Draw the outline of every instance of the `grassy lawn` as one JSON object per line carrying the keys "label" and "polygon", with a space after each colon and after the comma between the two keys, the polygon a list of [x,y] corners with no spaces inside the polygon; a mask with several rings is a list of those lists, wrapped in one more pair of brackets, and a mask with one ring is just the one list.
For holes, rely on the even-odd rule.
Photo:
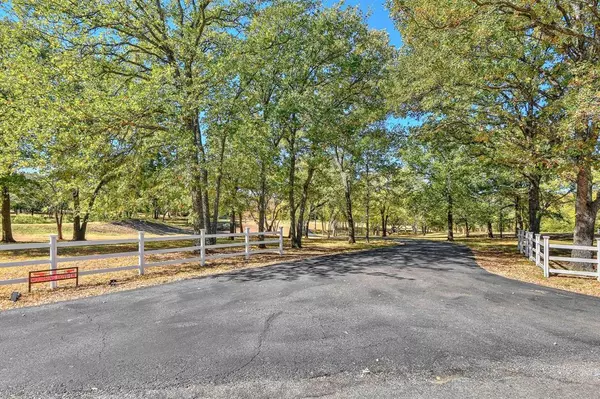
{"label": "grassy lawn", "polygon": [[[518,252],[516,239],[512,237],[502,239],[498,238],[490,239],[483,235],[475,235],[469,238],[461,237],[455,237],[455,244],[464,245],[471,249],[478,264],[487,271],[512,279],[549,287],[600,297],[600,282],[593,278],[554,275],[548,279],[544,278],[542,270]],[[444,241],[447,237],[443,234],[437,233],[424,236],[411,236],[411,238],[420,238]],[[571,243],[568,238],[563,235],[552,235],[558,239],[552,239],[551,243]]]}
{"label": "grassy lawn", "polygon": [[[266,266],[282,262],[318,256],[397,245],[395,241],[383,240],[373,240],[369,243],[361,242],[351,246],[343,239],[306,238],[303,250],[291,249],[286,241],[283,257],[276,254],[253,254],[247,262],[241,257],[206,261],[205,267],[201,267],[197,262],[171,266],[147,268],[144,276],[139,276],[137,270],[132,270],[80,277],[79,287],[75,288],[73,281],[58,282],[59,289],[50,291],[47,283],[34,285],[31,293],[27,293],[27,284],[0,286],[0,310],[79,298],[175,281],[248,268]],[[137,232],[127,227],[113,225],[106,223],[93,223],[87,239],[124,239],[137,237]],[[66,263],[60,263],[59,267],[79,267],[80,271],[133,265],[137,265],[137,257],[130,257]],[[137,245],[117,245],[94,247],[59,248],[59,256],[73,256],[136,251]],[[16,238],[23,242],[46,242],[48,234],[54,234],[53,225],[29,225],[15,225]],[[0,252],[0,262],[48,258],[48,250],[6,251]],[[27,277],[27,271],[47,269],[44,265],[39,266],[0,268],[0,280]],[[146,262],[188,258],[198,256],[188,252],[146,256]],[[178,241],[172,242],[146,243],[146,250],[192,246],[192,242]],[[223,252],[242,252],[244,247],[207,251],[207,255]],[[12,291],[19,291],[23,296],[15,304],[8,299]],[[112,278],[117,280],[117,286],[107,285]],[[222,238],[218,243],[232,243]],[[157,236],[148,233],[147,237]]]}

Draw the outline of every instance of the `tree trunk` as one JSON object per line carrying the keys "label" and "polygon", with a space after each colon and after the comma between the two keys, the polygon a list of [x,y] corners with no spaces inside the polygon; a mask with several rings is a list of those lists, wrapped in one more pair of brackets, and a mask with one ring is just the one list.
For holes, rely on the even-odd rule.
{"label": "tree trunk", "polygon": [[152,200],[153,214],[153,218],[154,220],[158,220],[159,218],[159,211],[158,200],[157,198],[153,198]]}
{"label": "tree trunk", "polygon": [[77,188],[73,190],[74,216],[73,241],[86,241],[86,234],[87,226],[89,221],[90,213],[101,190],[108,181],[107,179],[103,179],[97,185],[88,202],[87,209],[82,219],[81,215],[80,196],[79,189]]}
{"label": "tree trunk", "polygon": [[518,195],[517,197],[516,195],[514,204],[515,206],[514,213],[515,211],[515,237],[517,237],[518,233],[518,231],[523,229],[523,223],[520,211],[520,199]]}
{"label": "tree trunk", "polygon": [[[266,185],[266,169],[265,162],[261,160],[260,173],[260,189],[258,203],[259,218],[258,223],[258,232],[265,232],[266,218]],[[260,244],[258,248],[266,248],[266,244]],[[264,236],[259,236],[260,241],[264,241]]]}
{"label": "tree trunk", "polygon": [[81,241],[85,240],[85,232],[82,232],[81,219],[81,210],[79,190],[78,188],[74,188],[72,192],[73,204],[73,230],[72,241]]}
{"label": "tree trunk", "polygon": [[[190,161],[191,175],[192,218],[193,225],[195,234],[199,234],[201,229],[205,229],[207,233],[212,234],[216,232],[216,225],[212,226],[211,220],[208,189],[208,171],[206,165],[207,160],[198,118],[199,113],[199,109],[191,109],[185,118],[185,124],[193,144],[194,151]],[[186,71],[187,78],[191,80],[191,71]]]}
{"label": "tree trunk", "polygon": [[295,183],[296,161],[295,135],[295,131],[292,131],[288,140],[289,146],[290,166],[289,164],[288,179],[289,190],[288,194],[290,214],[290,229],[289,233],[292,248],[298,248],[296,217],[295,192],[294,187]]}
{"label": "tree trunk", "polygon": [[[308,198],[308,193],[311,182],[314,174],[315,168],[313,165],[309,165],[307,173],[307,177],[303,185],[302,190],[302,194],[299,205],[298,210],[299,208],[296,230],[296,234],[294,238],[291,239],[295,240],[293,246],[295,248],[302,248],[302,238],[304,226],[304,217],[306,209]],[[308,233],[308,226],[306,230]]]}
{"label": "tree trunk", "polygon": [[[213,209],[211,234],[216,234],[217,232],[219,213],[220,200],[221,190],[221,186],[223,174],[223,168],[224,156],[227,136],[226,134],[221,138],[221,143],[219,155],[219,164],[217,170],[215,181],[215,195],[213,203]],[[206,239],[207,245],[214,245],[217,241],[216,237]],[[206,184],[208,183],[206,180]]]}
{"label": "tree trunk", "polygon": [[446,184],[445,188],[447,212],[447,241],[454,241],[454,237],[453,208],[452,185],[452,174],[451,169],[446,175]]}
{"label": "tree trunk", "polygon": [[381,224],[382,232],[382,237],[387,237],[387,227],[386,208],[384,207],[382,208],[380,208]]}
{"label": "tree trunk", "polygon": [[205,224],[209,221],[208,216],[204,212],[204,191],[202,185],[202,168],[201,164],[204,160],[203,153],[203,147],[200,129],[196,112],[190,111],[186,118],[186,126],[189,132],[193,145],[194,151],[190,161],[192,213],[191,218],[194,231],[195,234],[200,234],[201,229],[206,228]]}
{"label": "tree trunk", "polygon": [[370,224],[369,226],[370,210],[370,191],[369,182],[370,184],[369,177],[369,164],[367,161],[366,166],[366,232],[365,237],[367,244],[369,241],[369,232]]}
{"label": "tree trunk", "polygon": [[529,230],[535,234],[539,234],[540,230],[541,217],[540,202],[540,187],[541,177],[538,175],[533,175],[529,177],[529,190],[528,195],[529,207],[528,211],[529,221]]}
{"label": "tree trunk", "polygon": [[204,222],[202,210],[202,192],[200,186],[195,177],[191,187],[192,209],[192,215],[191,220],[194,231],[196,235],[200,234],[200,230],[204,228]]}
{"label": "tree trunk", "polygon": [[348,242],[352,244],[356,242],[355,233],[355,226],[353,216],[352,205],[351,188],[348,176],[346,172],[342,172],[342,181],[344,189],[345,209],[346,218],[348,223]]}
{"label": "tree trunk", "polygon": [[454,235],[453,231],[454,227],[453,218],[453,201],[452,197],[449,193],[447,196],[447,240],[450,241],[454,241]]}
{"label": "tree trunk", "polygon": [[[201,174],[202,178],[202,218],[204,222],[204,227],[207,234],[216,234],[216,224],[210,222],[212,221],[210,209],[208,187],[208,171],[205,169],[203,169]],[[210,239],[206,241],[212,241]]]}
{"label": "tree trunk", "polygon": [[2,203],[1,207],[2,211],[2,242],[7,243],[14,243],[15,241],[12,232],[12,224],[10,211],[11,207],[10,200],[10,193],[8,185],[5,184],[1,186],[2,196]]}
{"label": "tree trunk", "polygon": [[493,228],[492,223],[489,219],[487,222],[487,234],[488,238],[493,239],[494,237],[493,232]]}
{"label": "tree trunk", "polygon": [[467,219],[465,219],[465,237],[468,238],[470,237],[470,227]]}
{"label": "tree trunk", "polygon": [[[593,246],[595,224],[600,198],[597,198],[594,202],[592,199],[592,176],[590,167],[580,167],[579,167],[576,184],[577,188],[576,197],[576,204],[575,227],[573,241],[573,245],[589,246]],[[593,257],[593,252],[584,250],[572,250],[572,257],[589,259]],[[576,263],[575,266],[580,269],[593,271],[596,265],[586,263]]]}
{"label": "tree trunk", "polygon": [[62,240],[64,239],[63,234],[63,219],[64,213],[62,207],[60,210],[56,209],[54,213],[57,230],[58,240]]}
{"label": "tree trunk", "polygon": [[[232,208],[230,214],[230,225],[229,232],[232,234],[236,233],[235,232],[236,219],[235,214],[236,216],[235,210],[236,209]],[[233,237],[229,237],[230,240],[234,240],[234,237],[232,236]]]}

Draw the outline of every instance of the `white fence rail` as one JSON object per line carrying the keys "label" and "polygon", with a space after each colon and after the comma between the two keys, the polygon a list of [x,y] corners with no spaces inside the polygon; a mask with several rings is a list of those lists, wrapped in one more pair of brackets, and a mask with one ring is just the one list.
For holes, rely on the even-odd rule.
{"label": "white fence rail", "polygon": [[[599,239],[596,246],[587,246],[564,244],[554,244],[549,242],[549,237],[527,231],[519,230],[517,235],[519,252],[532,261],[543,270],[544,277],[548,278],[551,274],[573,275],[577,276],[596,277],[600,282],[600,241]],[[561,262],[588,263],[596,265],[595,271],[585,271],[550,268],[550,261]],[[550,251],[554,249],[557,250],[580,250],[595,253],[595,257],[587,258],[577,258],[570,256],[553,256]]]}
{"label": "white fence rail", "polygon": [[[107,240],[102,240],[74,242],[58,242],[56,235],[51,235],[48,243],[0,245],[0,251],[12,251],[48,249],[50,254],[46,259],[0,262],[0,269],[5,268],[48,265],[50,270],[57,270],[60,263],[119,258],[137,257],[137,264],[102,269],[84,270],[79,272],[79,276],[107,273],[137,269],[142,276],[147,268],[198,262],[204,267],[206,260],[244,256],[247,260],[252,255],[266,253],[276,253],[283,256],[283,227],[276,232],[251,232],[247,227],[244,233],[206,234],[203,229],[199,235],[172,236],[145,238],[144,232],[140,231],[137,239]],[[126,252],[78,256],[59,256],[57,251],[61,248],[66,248],[90,246],[123,245],[124,244],[137,244],[139,250],[132,252]],[[153,255],[197,251],[199,256],[188,258],[160,261],[146,263],[146,256]],[[184,247],[146,250],[145,243],[168,242],[169,241],[197,241],[197,245]],[[243,241],[231,243],[206,245],[206,240],[213,238],[243,238]],[[0,285],[7,285],[27,283],[28,277],[0,280]],[[211,254],[207,255],[206,250],[243,247],[243,251]],[[260,244],[269,245],[277,244],[277,248],[260,248],[252,251],[252,247]],[[51,288],[56,288],[57,281],[49,282]],[[258,237],[259,241],[252,241],[251,237]]]}

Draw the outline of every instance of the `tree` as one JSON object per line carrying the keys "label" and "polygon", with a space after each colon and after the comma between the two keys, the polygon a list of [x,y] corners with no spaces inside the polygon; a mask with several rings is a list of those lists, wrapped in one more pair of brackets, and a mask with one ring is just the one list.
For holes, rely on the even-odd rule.
{"label": "tree", "polygon": [[46,68],[50,51],[49,46],[35,39],[31,32],[16,21],[4,17],[0,19],[0,107],[2,111],[0,115],[0,192],[2,232],[2,242],[14,242],[11,223],[11,191],[23,181],[23,168],[30,166],[33,150],[38,140],[35,131],[38,122],[37,111],[45,106],[45,94],[48,87],[48,72]]}
{"label": "tree", "polygon": [[157,110],[154,103],[146,97],[146,93],[135,80],[124,79],[101,73],[96,63],[89,59],[61,53],[61,72],[60,81],[53,90],[56,99],[50,103],[46,111],[47,119],[40,124],[42,141],[39,148],[41,173],[56,178],[65,183],[61,189],[70,193],[73,212],[73,240],[85,240],[88,223],[98,198],[110,183],[120,178],[125,178],[135,164],[132,160],[136,157],[143,157],[150,144],[145,142],[157,130],[161,130],[158,122],[155,126]]}
{"label": "tree", "polygon": [[557,154],[562,144],[556,128],[564,116],[556,106],[564,96],[569,77],[564,72],[552,45],[540,41],[536,35],[527,35],[514,29],[510,22],[500,19],[493,13],[478,13],[470,0],[437,6],[426,0],[392,2],[392,8],[410,48],[400,68],[402,79],[397,92],[401,101],[406,101],[405,111],[423,115],[439,124],[441,130],[459,131],[462,143],[473,143],[486,158],[494,160],[499,166],[513,168],[528,182],[529,226],[538,233],[542,215],[540,186],[557,172]]}
{"label": "tree", "polygon": [[[576,220],[573,240],[575,245],[592,245],[597,214],[600,209],[600,194],[593,198],[593,169],[598,167],[600,159],[596,147],[599,135],[597,104],[598,98],[598,63],[600,52],[598,29],[600,19],[597,2],[573,2],[560,0],[556,1],[545,0],[532,3],[524,1],[471,0],[481,12],[491,11],[505,19],[512,21],[526,35],[534,34],[540,40],[553,48],[560,60],[560,65],[571,78],[561,105],[561,111],[565,112],[561,133],[563,140],[562,153],[567,155],[564,160],[567,174],[576,184]],[[573,256],[589,258],[593,255],[590,251],[573,250]]]}
{"label": "tree", "polygon": [[187,168],[194,214],[194,227],[197,232],[205,227],[211,232],[210,219],[208,152],[206,136],[202,129],[202,119],[205,114],[209,89],[221,79],[218,73],[223,66],[218,60],[223,48],[229,44],[236,31],[243,27],[244,17],[250,15],[250,3],[236,2],[216,2],[210,1],[185,3],[177,1],[137,2],[122,1],[73,3],[63,0],[43,3],[26,1],[15,1],[13,6],[22,18],[35,17],[38,28],[49,35],[60,34],[63,42],[74,48],[99,60],[105,74],[123,77],[128,81],[143,82],[156,89],[153,96],[151,90],[145,91],[157,103],[165,104],[162,115],[171,127],[178,144],[178,152]]}

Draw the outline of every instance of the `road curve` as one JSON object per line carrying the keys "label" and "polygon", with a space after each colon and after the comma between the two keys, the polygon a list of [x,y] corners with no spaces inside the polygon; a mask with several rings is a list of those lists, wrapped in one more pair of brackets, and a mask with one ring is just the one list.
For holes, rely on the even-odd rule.
{"label": "road curve", "polygon": [[397,247],[295,262],[61,303],[0,313],[0,397],[180,398],[209,397],[225,398],[354,397],[446,397],[450,398],[513,397],[597,397],[600,390],[600,299],[594,298],[509,280],[479,269],[468,248],[447,243],[405,240]]}

